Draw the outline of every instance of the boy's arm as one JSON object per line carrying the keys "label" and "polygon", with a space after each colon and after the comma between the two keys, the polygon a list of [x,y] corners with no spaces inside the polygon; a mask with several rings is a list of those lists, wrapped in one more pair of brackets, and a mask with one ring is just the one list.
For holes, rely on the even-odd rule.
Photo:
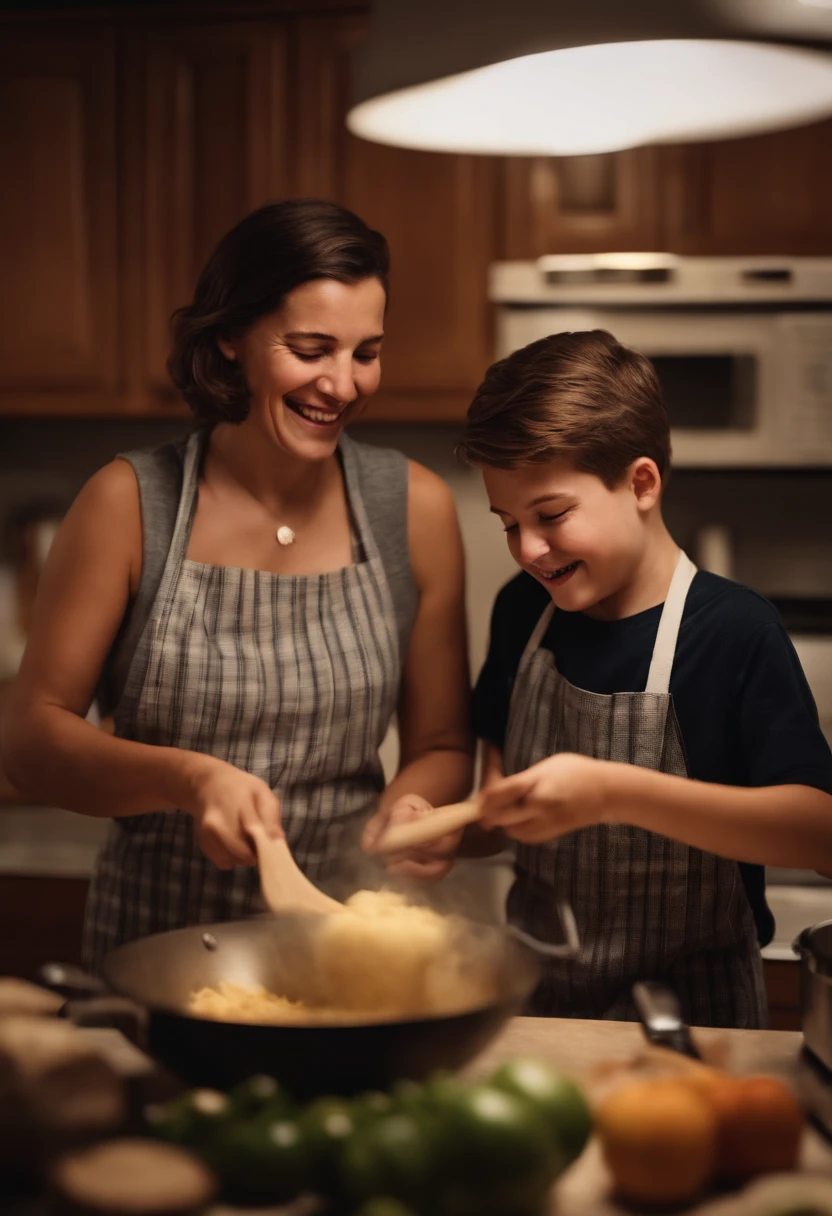
{"label": "boy's arm", "polygon": [[483,791],[484,822],[491,827],[502,827],[511,837],[527,843],[540,843],[577,829],[600,823],[624,823],[668,836],[691,846],[743,862],[832,871],[832,795],[807,785],[789,784],[750,788],[704,783],[627,764],[564,753],[548,759]]}

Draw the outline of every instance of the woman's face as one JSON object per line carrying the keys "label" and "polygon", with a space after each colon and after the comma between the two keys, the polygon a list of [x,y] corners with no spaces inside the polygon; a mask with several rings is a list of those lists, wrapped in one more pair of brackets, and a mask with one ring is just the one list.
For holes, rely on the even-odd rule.
{"label": "woman's face", "polygon": [[259,320],[239,339],[220,340],[220,348],[227,357],[239,360],[251,395],[251,409],[246,423],[264,432],[285,451],[305,460],[323,460],[333,453],[344,427],[361,413],[369,397],[377,390],[380,377],[380,349],[383,337],[385,294],[379,279],[367,278],[351,285],[327,278],[310,281],[289,292],[280,308]]}

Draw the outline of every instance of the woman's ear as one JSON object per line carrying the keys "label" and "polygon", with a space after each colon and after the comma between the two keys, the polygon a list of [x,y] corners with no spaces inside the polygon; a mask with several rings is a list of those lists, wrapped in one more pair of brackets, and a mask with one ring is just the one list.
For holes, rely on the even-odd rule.
{"label": "woman's ear", "polygon": [[638,510],[646,511],[651,509],[660,501],[662,489],[662,479],[655,461],[648,457],[640,457],[632,465],[630,471],[630,480],[636,500]]}
{"label": "woman's ear", "polygon": [[235,347],[232,342],[225,338],[219,337],[217,340],[217,344],[221,352],[226,359],[234,362],[237,358],[237,353]]}

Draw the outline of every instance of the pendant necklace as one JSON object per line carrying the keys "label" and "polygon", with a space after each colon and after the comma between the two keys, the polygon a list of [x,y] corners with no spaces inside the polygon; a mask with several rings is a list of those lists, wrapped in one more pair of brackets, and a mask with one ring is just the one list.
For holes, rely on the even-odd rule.
{"label": "pendant necklace", "polygon": [[295,533],[289,526],[281,525],[276,529],[276,539],[281,546],[287,546],[293,544],[296,538]]}

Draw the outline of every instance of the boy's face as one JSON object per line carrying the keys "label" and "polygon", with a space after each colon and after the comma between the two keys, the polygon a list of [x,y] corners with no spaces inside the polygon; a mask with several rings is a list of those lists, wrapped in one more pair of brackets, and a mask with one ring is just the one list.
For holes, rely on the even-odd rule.
{"label": "boy's face", "polygon": [[615,602],[632,582],[645,549],[645,509],[655,504],[656,497],[645,503],[635,464],[616,488],[610,490],[597,475],[576,470],[568,460],[525,466],[513,469],[483,468],[483,476],[492,511],[502,520],[512,558],[546,588],[559,609],[615,617]]}

